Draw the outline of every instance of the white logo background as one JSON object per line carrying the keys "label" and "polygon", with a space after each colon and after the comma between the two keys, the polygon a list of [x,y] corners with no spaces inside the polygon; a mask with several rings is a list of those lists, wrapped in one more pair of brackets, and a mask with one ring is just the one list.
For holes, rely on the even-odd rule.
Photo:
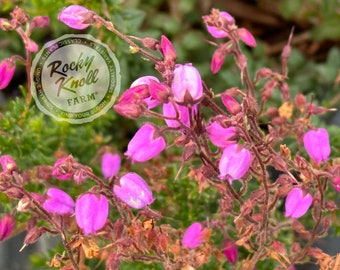
{"label": "white logo background", "polygon": [[110,109],[119,93],[120,87],[120,71],[119,64],[113,52],[104,44],[89,35],[65,35],[57,39],[49,42],[39,51],[34,60],[31,72],[31,76],[32,82],[31,87],[33,96],[39,109],[45,113],[52,116],[58,120],[65,121],[72,123],[82,123],[91,121],[106,112]]}

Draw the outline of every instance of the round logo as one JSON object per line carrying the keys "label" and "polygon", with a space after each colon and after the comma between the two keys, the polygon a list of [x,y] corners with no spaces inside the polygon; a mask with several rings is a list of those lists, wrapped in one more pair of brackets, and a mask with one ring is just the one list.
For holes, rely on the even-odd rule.
{"label": "round logo", "polygon": [[60,121],[66,121],[77,124],[92,121],[107,112],[112,106],[120,90],[120,67],[115,55],[107,46],[89,35],[74,35],[65,35],[57,39],[46,43],[34,59],[31,71],[31,84],[32,94],[39,109],[46,114],[51,116]]}

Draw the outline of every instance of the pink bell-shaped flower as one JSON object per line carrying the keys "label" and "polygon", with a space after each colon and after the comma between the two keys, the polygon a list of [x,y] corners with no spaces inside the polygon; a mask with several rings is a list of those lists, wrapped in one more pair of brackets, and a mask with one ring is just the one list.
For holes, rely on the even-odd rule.
{"label": "pink bell-shaped flower", "polygon": [[248,149],[244,148],[239,145],[235,143],[236,144],[231,144],[225,147],[219,163],[219,169],[220,173],[219,178],[224,180],[228,180],[231,184],[234,180],[242,178],[246,174],[250,167],[251,163],[251,155]]}
{"label": "pink bell-shaped flower", "polygon": [[89,10],[82,6],[76,5],[70,5],[70,6],[63,8],[63,9],[58,15],[58,20],[59,20],[70,27],[76,29],[81,30],[86,28],[92,24],[90,23],[94,23],[92,18],[93,12]]}
{"label": "pink bell-shaped flower", "polygon": [[209,231],[207,228],[203,228],[200,222],[194,222],[187,228],[183,236],[182,240],[182,244],[185,248],[192,249],[197,247],[203,243],[209,235]]}
{"label": "pink bell-shaped flower", "polygon": [[109,204],[107,199],[104,195],[98,194],[87,193],[80,195],[77,199],[75,207],[75,211],[76,221],[78,225],[83,231],[85,235],[94,234],[104,226],[108,216]]}
{"label": "pink bell-shaped flower", "polygon": [[223,241],[223,246],[222,250],[226,258],[230,263],[234,265],[236,263],[238,256],[238,248],[234,242],[230,239],[228,238]]}
{"label": "pink bell-shaped flower", "polygon": [[221,126],[218,122],[214,121],[206,127],[206,131],[208,132],[208,136],[212,143],[217,146],[222,148],[227,146],[231,144],[235,144],[235,141],[229,140],[232,138],[236,135],[236,128],[234,127],[229,127],[225,128]]}
{"label": "pink bell-shaped flower", "polygon": [[175,101],[181,104],[192,104],[198,102],[203,96],[203,89],[202,80],[199,71],[190,63],[184,64],[186,65],[177,64],[174,70],[174,75],[171,88],[174,96]]}
{"label": "pink bell-shaped flower", "polygon": [[4,216],[0,219],[0,242],[2,241],[8,237],[12,231],[15,225],[15,219],[12,215],[8,214]]}
{"label": "pink bell-shaped flower", "polygon": [[312,196],[308,193],[304,195],[304,193],[301,188],[293,188],[289,193],[286,198],[285,207],[285,217],[290,217],[294,219],[298,218],[304,215],[312,204]]}
{"label": "pink bell-shaped flower", "polygon": [[75,206],[73,199],[68,194],[61,190],[57,188],[48,188],[47,193],[48,197],[43,204],[43,208],[47,211],[51,213],[54,213],[62,215],[67,214],[73,214],[74,212],[74,204]]}
{"label": "pink bell-shaped flower", "polygon": [[1,90],[7,87],[12,79],[15,71],[15,63],[10,59],[12,58],[6,58],[8,59],[4,59],[0,64],[0,90]]}
{"label": "pink bell-shaped flower", "polygon": [[118,173],[120,169],[121,159],[119,155],[118,154],[106,153],[102,156],[101,163],[101,170],[103,174],[104,178],[108,179],[118,174]]}
{"label": "pink bell-shaped flower", "polygon": [[155,126],[149,123],[146,123],[138,130],[134,136],[130,141],[128,145],[127,150],[124,155],[131,158],[132,162],[143,162],[151,159],[156,156],[165,149],[166,143],[164,137],[159,134]]}
{"label": "pink bell-shaped flower", "polygon": [[121,177],[119,181],[119,185],[114,185],[113,191],[116,196],[122,201],[131,207],[136,209],[140,209],[146,206],[151,204],[155,200],[150,189],[148,185],[142,177],[135,173],[127,173]]}
{"label": "pink bell-shaped flower", "polygon": [[311,159],[313,159],[318,165],[322,162],[327,162],[331,151],[330,146],[329,140],[329,136],[327,130],[323,128],[320,128],[316,130],[309,130],[309,131],[305,133],[303,140],[304,142],[304,146],[307,152]]}

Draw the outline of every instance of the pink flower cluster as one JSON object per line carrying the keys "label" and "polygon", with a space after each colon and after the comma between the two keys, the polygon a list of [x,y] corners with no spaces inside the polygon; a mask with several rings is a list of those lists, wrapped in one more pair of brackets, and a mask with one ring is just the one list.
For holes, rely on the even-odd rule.
{"label": "pink flower cluster", "polygon": [[[84,234],[94,234],[98,231],[103,228],[107,219],[109,211],[109,202],[105,195],[91,192],[84,193],[78,196],[75,202],[70,195],[60,189],[52,187],[47,190],[46,194],[47,198],[43,201],[43,208],[49,213],[61,215],[71,215],[75,214],[77,224],[83,230]],[[142,177],[135,173],[127,173],[120,177],[116,185],[113,186],[112,193],[123,202],[135,209],[141,209],[153,203],[154,198],[148,185]],[[52,170],[52,175],[58,179],[63,181],[72,178],[78,183],[76,177],[79,172],[83,172],[86,177],[90,174],[86,169],[81,167],[71,156],[58,159],[55,163]],[[101,166],[103,175],[106,179],[110,179],[114,177],[119,173],[121,160],[118,154],[108,153],[103,153]]]}
{"label": "pink flower cluster", "polygon": [[[312,161],[310,164],[303,158],[297,155],[293,162],[289,151],[282,146],[279,156],[271,145],[274,136],[262,136],[262,130],[253,133],[249,132],[251,120],[256,122],[258,113],[253,107],[255,96],[248,91],[242,91],[235,87],[215,96],[202,80],[199,70],[191,63],[178,64],[176,52],[172,43],[166,36],[162,36],[146,48],[157,51],[160,57],[150,57],[154,62],[156,70],[160,72],[159,78],[149,75],[138,78],[120,96],[113,108],[119,114],[126,118],[155,117],[161,120],[156,124],[144,121],[128,143],[123,160],[119,154],[107,151],[100,152],[102,178],[98,177],[90,168],[79,163],[71,155],[57,160],[51,168],[51,177],[63,181],[72,179],[79,185],[87,181],[93,181],[97,184],[85,192],[71,195],[61,189],[54,187],[48,188],[45,195],[31,194],[25,200],[34,200],[41,204],[40,211],[47,216],[61,220],[60,215],[71,219],[74,215],[77,226],[86,235],[98,234],[105,227],[111,229],[115,227],[107,221],[111,205],[115,205],[119,210],[144,209],[138,213],[156,214],[148,208],[155,200],[152,189],[141,175],[127,170],[139,163],[147,162],[159,156],[168,147],[182,147],[182,166],[197,156],[203,163],[199,169],[193,165],[190,174],[197,174],[198,183],[212,181],[225,198],[221,199],[227,201],[229,194],[231,199],[225,205],[225,212],[230,211],[240,227],[250,222],[249,231],[241,230],[245,239],[250,230],[271,226],[268,213],[276,208],[272,204],[281,197],[285,197],[285,218],[297,219],[305,215],[314,202],[313,208],[319,203],[320,190],[327,185],[320,187],[315,196],[315,187],[320,183],[309,183],[305,171],[319,173],[318,169],[326,168],[331,151],[328,132],[323,128],[311,128],[306,133],[304,127],[299,130],[305,151]],[[210,36],[219,39],[226,39],[222,44],[213,43],[216,47],[210,67],[213,74],[219,72],[227,55],[235,55],[242,77],[247,63],[245,56],[235,53],[240,41],[251,47],[256,47],[256,40],[246,28],[238,28],[233,17],[225,11],[212,10],[211,15],[202,17]],[[225,227],[216,221],[208,222],[194,222],[184,231],[181,241],[185,253],[194,253],[195,249],[207,248],[213,223],[219,229]],[[83,30],[96,22],[103,23],[96,13],[78,5],[72,5],[63,9],[58,15],[58,19],[74,29]],[[237,246],[243,241],[232,241],[225,231],[220,251],[231,264],[236,264],[239,255]],[[6,88],[12,79],[15,69],[15,58],[9,58],[0,62],[0,89]],[[277,192],[275,184],[268,180],[266,167],[275,164],[291,181],[282,184],[282,189]],[[17,165],[11,156],[5,155],[0,158],[0,163],[3,172],[19,181],[17,175]],[[9,236],[14,228],[15,220],[12,214],[7,214],[0,221],[0,241]],[[331,183],[339,192],[340,188],[339,171],[327,169],[321,177],[333,179]],[[260,192],[258,197],[246,190],[249,181],[262,174],[262,181],[257,182]],[[286,159],[295,164],[294,169],[301,169],[301,180],[293,179],[292,168],[287,168]],[[157,246],[152,242],[156,235],[163,235],[160,229],[149,234],[145,228],[145,233],[152,245]],[[44,18],[36,17],[30,22],[37,27],[48,24]],[[203,107],[209,107],[215,115],[205,122]],[[34,52],[37,48],[26,36],[25,45],[27,51]],[[266,88],[262,100],[269,98],[268,92],[272,91],[280,82],[274,81],[272,87]],[[261,73],[263,77],[277,75],[264,68]],[[263,241],[263,245],[269,244],[266,234],[257,238]],[[239,180],[243,186],[240,191],[236,190],[235,180]],[[131,244],[127,241],[126,247],[138,248],[137,240]],[[287,85],[282,95],[288,99]],[[167,143],[172,135],[175,139],[173,144]],[[16,209],[25,209],[23,201]],[[17,197],[26,196],[18,191]],[[237,200],[237,206],[233,205],[233,198]],[[313,167],[314,171],[308,170],[308,166]],[[264,208],[264,214],[258,212]],[[1,27],[8,26],[2,22]],[[164,250],[168,248],[165,242]]]}

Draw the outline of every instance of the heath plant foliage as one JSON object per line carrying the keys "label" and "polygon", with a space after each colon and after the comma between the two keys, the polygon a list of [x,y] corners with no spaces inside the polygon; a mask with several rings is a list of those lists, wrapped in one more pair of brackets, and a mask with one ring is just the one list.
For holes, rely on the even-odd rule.
{"label": "heath plant foliage", "polygon": [[[324,237],[331,228],[337,229],[339,212],[335,200],[340,184],[340,164],[331,147],[327,129],[313,124],[312,118],[333,110],[318,105],[301,93],[293,95],[287,82],[292,33],[283,49],[281,56],[281,72],[263,66],[252,76],[248,69],[248,59],[242,47],[257,47],[256,39],[248,29],[238,27],[231,13],[215,9],[201,18],[211,39],[208,43],[216,49],[208,64],[213,74],[219,73],[226,59],[234,59],[242,85],[221,91],[205,83],[195,63],[180,63],[171,40],[165,34],[158,37],[136,37],[122,32],[111,22],[85,6],[71,5],[60,11],[57,18],[72,30],[104,29],[126,42],[132,54],[147,60],[159,74],[144,74],[121,93],[112,109],[117,114],[130,119],[136,119],[140,126],[121,153],[112,145],[101,147],[88,164],[83,164],[70,152],[60,150],[54,154],[53,165],[43,161],[30,169],[20,169],[20,158],[3,153],[1,157],[0,190],[8,207],[0,222],[0,241],[15,234],[15,219],[19,223],[25,220],[26,236],[22,248],[34,243],[44,234],[59,235],[63,246],[62,254],[55,252],[46,264],[49,268],[70,269],[117,269],[126,263],[143,262],[145,269],[151,262],[165,269],[278,269],[294,269],[294,265],[311,260],[322,269],[339,269],[340,255],[332,256],[311,245],[319,238]],[[38,45],[30,38],[34,29],[49,26],[49,18],[41,16],[30,18],[22,8],[15,8],[8,18],[0,19],[0,28],[4,31],[16,31],[22,39],[26,50],[26,57],[15,55],[0,62],[0,89],[6,88],[13,77],[16,65],[20,62],[25,66],[29,83],[32,53],[38,51]],[[20,113],[22,126],[34,109],[29,87],[25,93],[25,105]],[[191,201],[193,192],[197,193],[195,205],[212,205],[201,216]],[[269,101],[273,94],[280,97],[280,105],[274,108]],[[185,211],[185,220],[175,219],[176,211]]]}

